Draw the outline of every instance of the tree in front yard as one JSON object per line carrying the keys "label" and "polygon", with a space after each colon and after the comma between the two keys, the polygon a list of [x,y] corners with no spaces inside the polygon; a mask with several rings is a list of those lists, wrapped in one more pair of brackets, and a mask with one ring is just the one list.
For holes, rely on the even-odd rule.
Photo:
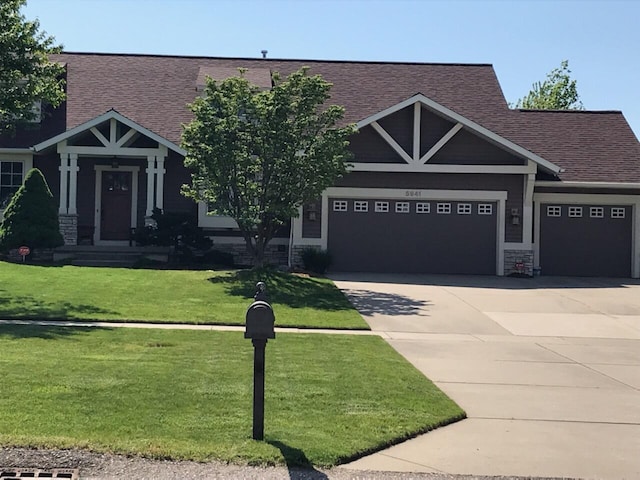
{"label": "tree in front yard", "polygon": [[61,47],[55,45],[54,38],[39,31],[39,24],[37,20],[27,21],[19,9],[26,4],[25,0],[1,0],[0,5],[0,134],[3,130],[15,128],[17,123],[33,121],[40,113],[34,106],[43,101],[57,107],[65,98],[62,77],[64,66],[49,60],[49,55],[60,51]]}
{"label": "tree in front yard", "polygon": [[5,251],[25,245],[32,249],[43,248],[53,248],[63,244],[63,238],[59,229],[58,212],[52,195],[44,177],[39,169],[31,169],[27,175],[23,184],[14,195],[4,213],[4,218],[0,226],[0,248]]}
{"label": "tree in front yard", "polygon": [[516,108],[531,109],[554,110],[585,110],[580,98],[577,89],[577,81],[570,78],[571,71],[568,66],[568,60],[563,60],[559,68],[553,69],[547,76],[546,80],[534,83],[530,92],[516,103]]}
{"label": "tree in front yard", "polygon": [[349,159],[348,138],[356,129],[352,126],[338,126],[344,115],[344,108],[335,105],[327,106],[331,84],[318,75],[311,76],[305,67],[282,80],[277,73],[273,74],[273,88],[261,90],[244,78],[242,69],[239,76],[218,82],[208,78],[204,96],[197,99],[190,106],[195,118],[184,129],[182,144],[186,151],[185,164],[192,172],[192,183],[183,187],[185,195],[208,204],[210,213],[235,218],[256,267],[263,265],[265,249],[279,227],[298,215],[298,207],[318,198],[322,192],[346,172],[346,163]]}

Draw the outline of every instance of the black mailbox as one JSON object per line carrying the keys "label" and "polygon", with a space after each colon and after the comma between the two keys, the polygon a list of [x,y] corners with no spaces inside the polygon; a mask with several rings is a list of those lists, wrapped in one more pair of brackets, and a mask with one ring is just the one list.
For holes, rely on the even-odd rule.
{"label": "black mailbox", "polygon": [[246,315],[246,321],[245,338],[258,339],[275,339],[275,332],[274,328],[275,318],[271,305],[265,301],[257,300],[252,303],[248,309]]}

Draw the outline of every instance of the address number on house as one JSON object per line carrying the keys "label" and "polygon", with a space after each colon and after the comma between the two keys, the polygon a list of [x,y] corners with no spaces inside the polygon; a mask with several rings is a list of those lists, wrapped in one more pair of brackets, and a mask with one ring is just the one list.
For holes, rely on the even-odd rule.
{"label": "address number on house", "polygon": [[406,191],[405,192],[405,197],[420,197],[422,196],[422,192],[418,190],[408,190]]}

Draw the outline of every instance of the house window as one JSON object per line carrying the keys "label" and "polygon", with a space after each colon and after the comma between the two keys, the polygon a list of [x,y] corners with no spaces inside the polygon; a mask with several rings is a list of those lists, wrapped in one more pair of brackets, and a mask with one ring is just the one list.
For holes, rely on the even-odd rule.
{"label": "house window", "polygon": [[389,211],[389,202],[383,201],[376,201],[375,204],[375,212],[382,213],[390,212]]}
{"label": "house window", "polygon": [[368,201],[355,201],[354,204],[354,211],[357,212],[368,212]]}
{"label": "house window", "polygon": [[471,204],[463,204],[461,203],[457,205],[457,214],[462,215],[470,215],[471,213]]}
{"label": "house window", "polygon": [[395,212],[398,213],[409,213],[410,211],[410,206],[409,202],[396,202],[395,207]]}
{"label": "house window", "polygon": [[593,218],[604,218],[604,208],[602,207],[590,207],[590,217]]}
{"label": "house window", "polygon": [[570,206],[568,210],[568,216],[571,218],[577,218],[582,217],[582,207],[576,206]]}
{"label": "house window", "polygon": [[478,214],[481,215],[492,215],[492,209],[493,205],[491,204],[478,204]]}
{"label": "house window", "polygon": [[560,217],[561,215],[561,207],[559,206],[548,206],[547,209],[547,216],[550,217]]}
{"label": "house window", "polygon": [[451,212],[451,204],[449,203],[438,203],[437,206],[437,213],[440,214],[450,214]]}
{"label": "house window", "polygon": [[625,208],[623,207],[612,207],[611,210],[611,218],[617,219],[621,219],[625,218]]}
{"label": "house window", "polygon": [[5,209],[12,197],[17,191],[21,185],[23,180],[23,162],[0,161],[0,209]]}
{"label": "house window", "polygon": [[421,214],[426,214],[430,213],[430,203],[421,202],[417,202],[419,203],[416,203],[416,213]]}
{"label": "house window", "polygon": [[346,212],[347,210],[347,201],[341,200],[334,200],[333,203],[333,210],[335,211]]}

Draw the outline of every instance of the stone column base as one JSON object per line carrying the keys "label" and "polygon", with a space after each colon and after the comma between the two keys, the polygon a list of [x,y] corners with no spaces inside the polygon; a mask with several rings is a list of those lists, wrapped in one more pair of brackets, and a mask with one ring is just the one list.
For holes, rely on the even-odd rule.
{"label": "stone column base", "polygon": [[78,241],[78,214],[59,214],[59,221],[60,231],[63,237],[64,241],[64,245],[77,245]]}
{"label": "stone column base", "polygon": [[521,275],[526,276],[533,276],[533,262],[534,252],[531,250],[505,250],[504,255],[504,276],[517,276]]}

